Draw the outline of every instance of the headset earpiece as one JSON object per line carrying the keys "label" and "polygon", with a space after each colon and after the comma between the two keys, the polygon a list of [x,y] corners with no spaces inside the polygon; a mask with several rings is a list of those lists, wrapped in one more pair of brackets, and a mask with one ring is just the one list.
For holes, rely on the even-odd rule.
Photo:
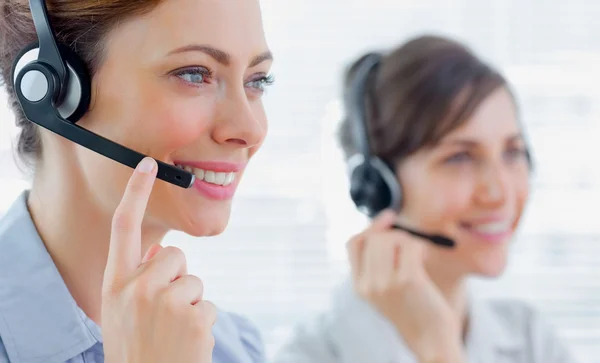
{"label": "headset earpiece", "polygon": [[350,196],[359,210],[370,217],[373,217],[383,210],[389,208],[398,210],[401,206],[402,192],[394,171],[382,160],[376,156],[371,154],[371,149],[369,143],[365,106],[367,84],[371,74],[375,71],[381,61],[381,55],[375,53],[365,56],[356,70],[354,80],[351,84],[345,101],[347,116],[352,124],[354,139],[357,145],[358,153],[347,160],[350,178]]}
{"label": "headset earpiece", "polygon": [[[56,91],[62,97],[57,97],[53,105],[61,117],[73,123],[77,122],[87,111],[89,107],[91,96],[91,81],[89,76],[89,72],[83,61],[73,52],[68,47],[58,44],[61,55],[65,61],[68,75],[65,89]],[[19,53],[14,63],[12,76],[15,87],[17,84],[17,77],[22,70],[28,65],[37,61],[39,53],[38,41],[30,44]],[[21,93],[32,102],[41,95],[35,96],[35,93],[42,93],[46,79],[41,75],[34,73],[34,75],[24,82],[21,82]],[[57,87],[61,84],[57,82]]]}
{"label": "headset earpiece", "polygon": [[395,176],[391,169],[377,157],[373,157],[369,160],[365,160],[362,155],[356,154],[348,160],[350,172],[350,195],[355,204],[360,211],[370,217],[373,217],[383,210],[389,208],[399,209],[401,201],[400,188]]}

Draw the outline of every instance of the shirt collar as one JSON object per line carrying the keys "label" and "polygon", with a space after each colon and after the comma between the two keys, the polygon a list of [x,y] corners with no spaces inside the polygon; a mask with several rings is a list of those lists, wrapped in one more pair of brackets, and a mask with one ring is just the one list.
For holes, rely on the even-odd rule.
{"label": "shirt collar", "polygon": [[27,205],[28,191],[24,191],[13,204],[0,222],[0,336],[11,361],[24,363],[33,362],[63,362],[88,349],[102,340],[99,327],[85,315],[73,299],[40,237],[30,215]]}

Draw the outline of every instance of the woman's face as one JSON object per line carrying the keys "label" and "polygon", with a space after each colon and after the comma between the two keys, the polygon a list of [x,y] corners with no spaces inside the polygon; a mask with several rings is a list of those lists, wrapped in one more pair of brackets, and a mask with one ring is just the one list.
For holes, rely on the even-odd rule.
{"label": "woman's face", "polygon": [[[267,121],[262,102],[263,89],[271,81],[268,75],[271,59],[263,31],[259,2],[255,0],[223,1],[197,0],[164,0],[151,12],[118,25],[108,36],[104,60],[93,80],[93,92],[91,110],[81,121],[82,126],[119,143],[167,163],[179,165],[196,173],[194,188],[184,189],[157,179],[148,205],[146,223],[169,229],[177,229],[196,236],[218,234],[225,228],[229,217],[232,197],[250,159],[260,147],[267,132]],[[114,210],[132,173],[131,169],[79,147],[76,152],[85,180],[93,197],[108,210]]]}
{"label": "woman's face", "polygon": [[528,198],[529,186],[529,166],[526,155],[526,148],[516,116],[516,111],[510,94],[504,89],[499,89],[485,100],[466,123],[444,137],[440,143],[431,148],[425,149],[409,157],[397,168],[404,191],[404,205],[400,217],[428,232],[443,234],[456,240],[456,247],[451,250],[434,247],[428,249],[427,265],[429,270],[435,270],[444,274],[474,274],[488,276],[498,276],[503,270],[506,263],[508,245],[516,229]]}

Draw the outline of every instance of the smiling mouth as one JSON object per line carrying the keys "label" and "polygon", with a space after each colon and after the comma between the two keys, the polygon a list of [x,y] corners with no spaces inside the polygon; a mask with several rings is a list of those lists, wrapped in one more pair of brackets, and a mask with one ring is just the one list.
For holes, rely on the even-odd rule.
{"label": "smiling mouth", "polygon": [[236,173],[234,172],[219,172],[211,170],[208,170],[190,166],[189,165],[175,164],[178,167],[186,171],[194,174],[196,181],[202,181],[211,184],[221,186],[228,186],[234,182]]}
{"label": "smiling mouth", "polygon": [[503,240],[509,236],[513,233],[513,220],[506,220],[482,223],[465,223],[467,222],[460,223],[460,227],[464,230],[475,236],[479,239],[487,241],[496,242]]}

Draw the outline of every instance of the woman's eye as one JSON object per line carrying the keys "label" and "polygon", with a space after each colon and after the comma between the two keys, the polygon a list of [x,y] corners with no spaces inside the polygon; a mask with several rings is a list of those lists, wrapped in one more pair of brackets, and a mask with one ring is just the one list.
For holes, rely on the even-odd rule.
{"label": "woman's eye", "polygon": [[195,85],[199,85],[205,83],[211,76],[211,71],[206,68],[202,67],[192,67],[190,68],[186,68],[175,71],[173,74],[178,77],[184,81]]}
{"label": "woman's eye", "polygon": [[264,92],[267,86],[272,85],[274,82],[274,78],[271,74],[267,76],[263,76],[257,79],[252,80],[246,83],[246,86],[252,88],[259,90],[259,91]]}
{"label": "woman's eye", "polygon": [[459,152],[461,153],[457,153],[446,159],[446,162],[451,164],[456,163],[461,163],[469,161],[472,159],[470,154],[467,152]]}
{"label": "woman's eye", "polygon": [[526,159],[528,155],[528,151],[524,148],[512,148],[506,151],[506,157],[512,160],[522,158]]}

